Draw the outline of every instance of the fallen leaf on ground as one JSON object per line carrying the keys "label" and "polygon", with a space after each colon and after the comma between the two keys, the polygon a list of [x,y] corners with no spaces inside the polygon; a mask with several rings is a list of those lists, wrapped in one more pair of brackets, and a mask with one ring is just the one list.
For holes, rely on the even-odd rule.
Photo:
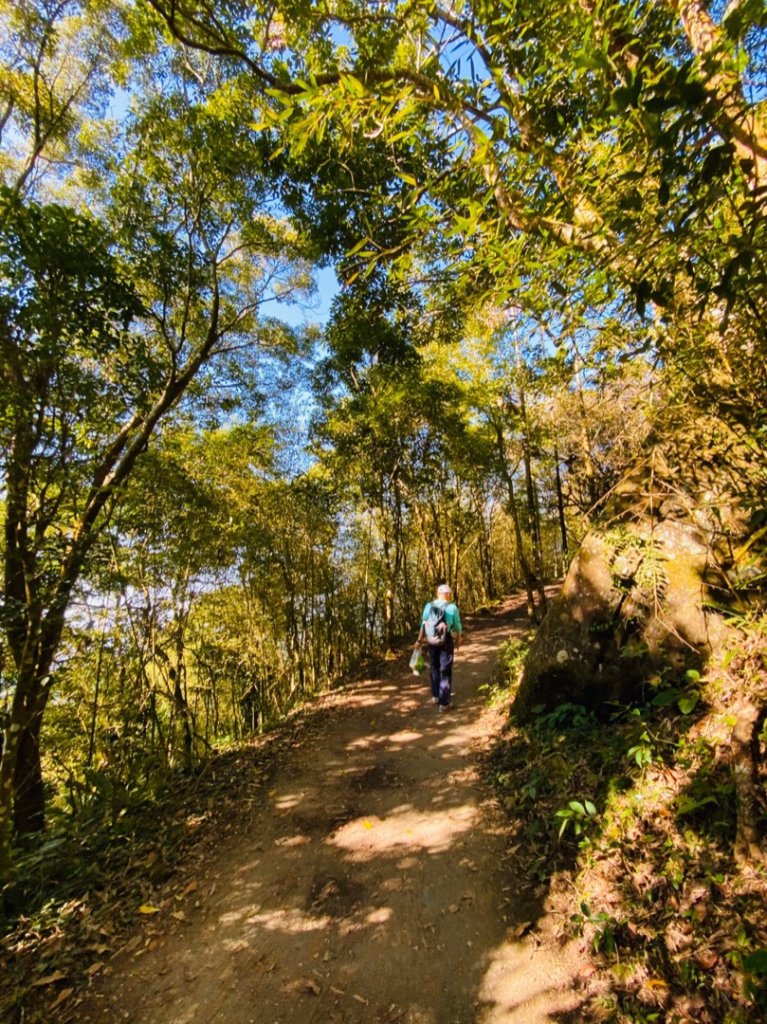
{"label": "fallen leaf on ground", "polygon": [[223,945],[228,952],[233,953],[242,952],[250,948],[250,944],[247,940],[241,939],[243,940],[224,940]]}
{"label": "fallen leaf on ground", "polygon": [[73,994],[75,990],[71,987],[61,991],[55,1000],[50,1004],[49,1009],[54,1010],[59,1006]]}
{"label": "fallen leaf on ground", "polygon": [[709,949],[707,950],[703,949],[695,953],[694,958],[695,962],[704,970],[712,970],[714,966],[718,963],[719,957],[715,951]]}
{"label": "fallen leaf on ground", "polygon": [[292,994],[305,994],[319,996],[322,990],[320,985],[313,978],[302,978],[291,982],[284,986],[283,990]]}
{"label": "fallen leaf on ground", "polygon": [[32,987],[44,987],[62,980],[66,979],[67,975],[61,971],[57,971],[38,979],[32,983]]}
{"label": "fallen leaf on ground", "polygon": [[151,905],[147,904],[143,904],[138,908],[138,912],[145,915],[151,915],[156,914],[161,912],[161,908]]}

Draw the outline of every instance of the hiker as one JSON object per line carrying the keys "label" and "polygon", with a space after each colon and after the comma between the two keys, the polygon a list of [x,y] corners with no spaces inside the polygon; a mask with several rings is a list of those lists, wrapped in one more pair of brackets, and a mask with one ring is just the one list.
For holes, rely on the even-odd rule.
{"label": "hiker", "polygon": [[443,583],[437,589],[436,598],[425,605],[422,615],[421,625],[416,645],[424,641],[428,647],[430,662],[431,690],[433,702],[442,713],[450,704],[452,688],[452,668],[455,649],[459,646],[462,629],[459,611],[452,599],[452,591],[450,586]]}

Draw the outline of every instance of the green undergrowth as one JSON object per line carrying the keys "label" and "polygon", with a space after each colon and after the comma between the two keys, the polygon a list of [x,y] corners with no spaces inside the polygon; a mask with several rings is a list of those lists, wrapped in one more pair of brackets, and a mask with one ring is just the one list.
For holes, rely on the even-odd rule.
{"label": "green undergrowth", "polygon": [[89,801],[86,814],[51,817],[45,837],[25,850],[17,848],[13,876],[0,890],[0,1021],[21,1021],[30,1024],[54,1019],[76,1020],[79,996],[141,922],[137,940],[149,947],[154,938],[156,923],[168,914],[183,915],[184,900],[193,897],[206,857],[263,802],[274,767],[285,748],[294,746],[321,723],[321,714],[311,706],[245,747],[214,755],[198,773],[171,773],[163,785],[135,791],[115,816],[111,799]]}
{"label": "green undergrowth", "polygon": [[[759,861],[742,865],[734,855],[737,809],[730,741],[737,707],[744,697],[767,707],[764,679],[767,666],[767,631],[764,621],[749,628],[737,650],[729,652],[718,671],[704,677],[695,672],[652,680],[642,705],[617,708],[599,721],[587,708],[567,703],[552,710],[539,707],[527,724],[510,721],[505,736],[488,759],[487,772],[512,820],[514,859],[543,912],[560,916],[562,938],[580,937],[585,961],[581,1007],[561,1021],[599,1021],[621,1023],[697,1021],[701,1024],[753,1024],[767,1020],[767,871]],[[525,649],[517,643],[505,649],[507,699],[512,697]],[[761,727],[757,764],[764,764],[767,730]],[[756,821],[764,836],[767,815],[762,805]]]}

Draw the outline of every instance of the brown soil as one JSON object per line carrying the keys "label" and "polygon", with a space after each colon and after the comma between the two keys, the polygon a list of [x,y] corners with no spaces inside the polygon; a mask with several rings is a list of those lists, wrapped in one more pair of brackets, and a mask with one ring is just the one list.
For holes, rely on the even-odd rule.
{"label": "brown soil", "polygon": [[122,1021],[146,1024],[357,1024],[535,1024],[557,1020],[578,1003],[573,987],[578,967],[577,950],[557,944],[533,897],[515,877],[505,819],[479,774],[479,759],[503,726],[503,712],[489,707],[477,688],[492,679],[499,643],[526,628],[518,605],[474,621],[456,661],[454,707],[440,715],[432,704],[425,678],[412,676],[402,661],[388,666],[380,679],[364,681],[326,698],[320,728],[309,729],[283,757],[268,792],[251,817],[222,842],[185,892],[151,919],[152,940],[138,935],[114,958],[76,1014],[80,1024]]}

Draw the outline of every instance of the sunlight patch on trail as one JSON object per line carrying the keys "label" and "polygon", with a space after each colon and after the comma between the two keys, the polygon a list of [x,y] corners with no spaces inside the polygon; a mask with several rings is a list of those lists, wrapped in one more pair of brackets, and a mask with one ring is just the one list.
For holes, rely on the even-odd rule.
{"label": "sunlight patch on trail", "polygon": [[365,921],[366,924],[382,924],[387,922],[392,919],[393,915],[392,909],[388,907],[382,907],[374,910],[367,914]]}
{"label": "sunlight patch on trail", "polygon": [[275,799],[274,806],[277,811],[283,812],[288,811],[296,807],[305,799],[307,795],[306,791],[294,791],[294,792],[282,795]]}
{"label": "sunlight patch on trail", "polygon": [[435,854],[447,852],[458,839],[474,828],[479,818],[478,807],[463,805],[451,809],[448,814],[443,810],[426,812],[409,807],[400,809],[382,819],[374,816],[354,820],[341,827],[329,841],[334,846],[344,851],[352,861],[360,862],[383,856],[399,857],[417,851]]}
{"label": "sunlight patch on trail", "polygon": [[401,731],[389,734],[388,737],[389,742],[395,745],[404,745],[415,742],[422,737],[423,733],[410,730],[401,730]]}
{"label": "sunlight patch on trail", "polygon": [[363,751],[368,750],[377,746],[400,747],[416,743],[423,738],[423,733],[412,730],[402,730],[395,733],[382,733],[363,736],[349,743],[347,747],[348,752]]}
{"label": "sunlight patch on trail", "polygon": [[573,1006],[573,992],[567,993],[563,987],[571,981],[564,953],[558,962],[551,953],[538,951],[536,956],[528,941],[505,941],[490,953],[488,966],[478,993],[478,1001],[483,1007],[477,1017],[477,1024],[546,1024],[555,1018],[551,1015],[552,1007],[557,1001],[556,993],[560,992],[561,1004],[556,1008],[564,1010]]}
{"label": "sunlight patch on trail", "polygon": [[244,923],[252,930],[251,934],[263,930],[272,932],[276,931],[291,934],[325,931],[331,925],[331,917],[327,915],[308,915],[295,908],[280,908],[274,910],[250,915]]}
{"label": "sunlight patch on trail", "polygon": [[[362,689],[355,691],[349,691],[347,698],[344,703],[348,710],[369,707],[377,707],[380,702],[380,688],[377,690],[366,690]],[[375,682],[376,681],[371,681],[371,685]]]}

